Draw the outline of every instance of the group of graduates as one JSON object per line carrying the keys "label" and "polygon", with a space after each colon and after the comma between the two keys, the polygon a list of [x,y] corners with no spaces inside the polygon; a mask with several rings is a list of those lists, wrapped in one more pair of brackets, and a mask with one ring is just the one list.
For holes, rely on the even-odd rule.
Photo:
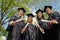
{"label": "group of graduates", "polygon": [[[60,26],[59,28],[60,22],[60,14],[57,12],[52,12],[52,6],[44,6],[44,10],[39,9],[36,11],[36,15],[35,17],[32,13],[28,14],[27,15],[27,20],[24,19],[26,19],[24,15],[26,12],[24,8],[18,8],[18,12],[16,16],[15,14],[9,21],[9,23],[7,29],[6,29],[8,32],[7,40],[60,40]],[[43,13],[45,12],[48,16],[47,20],[45,20]]]}

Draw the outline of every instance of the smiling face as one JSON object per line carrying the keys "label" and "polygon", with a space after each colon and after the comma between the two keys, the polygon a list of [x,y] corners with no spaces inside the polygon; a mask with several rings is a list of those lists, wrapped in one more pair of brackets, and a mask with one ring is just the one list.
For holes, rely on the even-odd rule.
{"label": "smiling face", "polygon": [[50,8],[46,8],[46,12],[47,14],[51,14],[51,12],[52,12]]}
{"label": "smiling face", "polygon": [[41,19],[43,15],[42,16],[42,12],[39,12],[37,15],[38,18]]}
{"label": "smiling face", "polygon": [[31,23],[33,19],[33,17],[31,16],[28,17],[28,22]]}
{"label": "smiling face", "polygon": [[23,16],[24,14],[23,10],[20,10],[18,13],[19,16]]}

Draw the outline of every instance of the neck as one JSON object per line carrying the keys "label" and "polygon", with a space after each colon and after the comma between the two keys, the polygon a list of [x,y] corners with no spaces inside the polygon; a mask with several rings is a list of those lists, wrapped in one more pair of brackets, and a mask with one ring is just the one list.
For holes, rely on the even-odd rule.
{"label": "neck", "polygon": [[19,17],[23,17],[24,16],[16,15]]}
{"label": "neck", "polygon": [[33,22],[28,22],[31,24]]}
{"label": "neck", "polygon": [[32,22],[27,21],[27,22],[31,24],[33,22],[31,21]]}

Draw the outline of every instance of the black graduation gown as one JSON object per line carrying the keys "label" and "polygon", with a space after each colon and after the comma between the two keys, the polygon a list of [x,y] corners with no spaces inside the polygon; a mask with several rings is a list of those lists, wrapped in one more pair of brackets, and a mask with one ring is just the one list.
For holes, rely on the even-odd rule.
{"label": "black graduation gown", "polygon": [[48,39],[53,40],[59,40],[59,30],[60,26],[59,28],[58,26],[60,22],[60,14],[57,12],[52,12],[54,13],[50,14],[48,20],[50,20],[54,19],[58,21],[58,24],[52,24],[52,26],[48,32],[50,31],[50,33],[48,33],[50,38]]}
{"label": "black graduation gown", "polygon": [[8,33],[7,40],[12,40],[12,34],[13,26],[9,25],[8,26],[6,30],[8,31]]}
{"label": "black graduation gown", "polygon": [[12,36],[12,40],[23,40],[24,39],[23,36],[25,35],[21,34],[21,31],[24,26],[24,21],[21,21],[14,24],[14,26]]}
{"label": "black graduation gown", "polygon": [[[8,33],[7,40],[12,40],[12,33],[14,25],[12,25],[8,24],[8,26],[6,30],[7,32],[8,30]],[[9,22],[13,20],[13,21],[17,20],[16,16],[13,16],[9,21]]]}
{"label": "black graduation gown", "polygon": [[[56,26],[50,25],[50,23],[48,27],[50,27],[50,29],[46,30],[48,29],[45,29],[46,35],[46,39],[44,40],[56,40],[56,28],[57,30]],[[54,15],[53,14],[52,12],[49,16],[50,17],[46,20],[52,20]]]}
{"label": "black graduation gown", "polygon": [[43,28],[45,32],[45,34],[42,34],[40,30],[38,28],[38,40],[45,40],[47,35],[46,36],[46,31],[45,30],[51,29],[48,27],[48,23],[44,22],[43,22],[40,20],[38,20],[38,22],[41,28]]}
{"label": "black graduation gown", "polygon": [[[43,24],[40,25],[44,25],[41,27],[43,27],[45,32],[44,39],[45,40],[53,40],[53,33],[55,33],[55,31],[53,31],[55,28],[55,26],[53,30],[53,26],[51,25],[47,22],[45,23],[44,21]],[[53,15],[54,14],[50,14],[47,20],[51,20]]]}
{"label": "black graduation gown", "polygon": [[36,39],[37,35],[36,37],[37,34],[37,31],[35,26],[31,24],[29,24],[25,32],[26,32],[25,39],[26,40],[38,40]]}
{"label": "black graduation gown", "polygon": [[[6,30],[8,31],[8,35],[7,40],[12,40],[13,37],[12,34],[14,30],[13,30],[15,27],[14,28],[15,24],[12,26],[9,24]],[[13,16],[9,21],[9,22],[13,20],[14,21],[18,20],[19,19],[21,18],[17,16]]]}
{"label": "black graduation gown", "polygon": [[56,32],[55,36],[56,34],[56,40],[60,40],[60,14],[58,12],[54,12],[53,15],[53,19],[57,20],[58,24],[54,24],[53,26],[55,27]]}

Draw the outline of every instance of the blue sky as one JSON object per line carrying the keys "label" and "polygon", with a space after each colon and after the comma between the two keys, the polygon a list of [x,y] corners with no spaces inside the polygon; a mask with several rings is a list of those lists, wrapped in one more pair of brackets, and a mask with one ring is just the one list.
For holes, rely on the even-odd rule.
{"label": "blue sky", "polygon": [[34,12],[39,9],[39,8],[43,10],[45,5],[49,5],[52,6],[54,11],[56,11],[60,12],[60,0],[46,0],[46,2],[45,2],[41,0],[37,3],[37,4],[33,6],[33,5],[30,7],[29,5],[27,6],[31,8],[31,13],[32,12]]}

